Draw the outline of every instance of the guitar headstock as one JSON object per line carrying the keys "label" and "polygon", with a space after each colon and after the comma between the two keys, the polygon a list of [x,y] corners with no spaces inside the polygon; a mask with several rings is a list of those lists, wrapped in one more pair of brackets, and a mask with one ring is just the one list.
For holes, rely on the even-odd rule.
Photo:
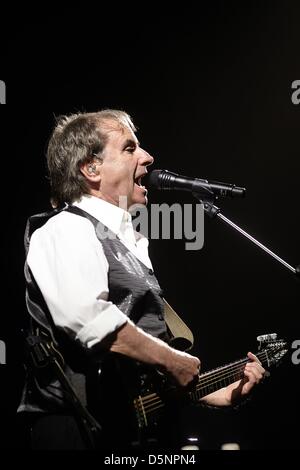
{"label": "guitar headstock", "polygon": [[256,339],[259,343],[258,349],[260,358],[268,367],[278,364],[283,358],[288,351],[288,346],[286,341],[282,339],[278,339],[276,333],[260,335]]}

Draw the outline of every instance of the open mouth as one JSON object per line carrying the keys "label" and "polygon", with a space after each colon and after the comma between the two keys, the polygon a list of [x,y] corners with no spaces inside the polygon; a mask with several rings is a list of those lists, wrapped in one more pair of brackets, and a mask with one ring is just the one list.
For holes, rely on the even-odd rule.
{"label": "open mouth", "polygon": [[134,179],[135,184],[139,187],[145,190],[146,190],[145,186],[142,185],[142,178],[146,175],[142,175]]}

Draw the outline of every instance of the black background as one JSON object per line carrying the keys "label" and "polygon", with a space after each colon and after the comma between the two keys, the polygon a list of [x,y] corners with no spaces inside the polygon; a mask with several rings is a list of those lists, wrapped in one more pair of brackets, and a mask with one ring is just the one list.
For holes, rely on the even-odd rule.
{"label": "black background", "polygon": [[[242,5],[230,2],[211,2],[208,6],[200,5],[198,10],[174,10],[155,12],[149,9],[144,12],[112,11],[74,7],[69,10],[54,9],[22,12],[9,16],[10,27],[2,39],[1,78],[7,85],[7,105],[0,107],[1,116],[3,245],[2,258],[4,273],[2,300],[3,304],[0,339],[5,340],[7,347],[7,365],[1,365],[1,412],[6,431],[1,443],[11,448],[19,446],[14,413],[20,396],[23,377],[17,331],[24,315],[23,254],[23,235],[26,217],[49,208],[49,196],[44,154],[48,138],[54,124],[54,115],[82,111],[92,111],[107,107],[125,109],[139,126],[138,137],[141,143],[156,159],[153,168],[163,168],[187,175],[235,183],[248,189],[245,200],[223,200],[219,202],[224,214],[240,225],[294,266],[300,263],[299,236],[300,215],[299,210],[299,128],[300,106],[292,103],[292,82],[300,78],[299,51],[300,47],[299,6],[290,2],[249,2]],[[249,350],[256,351],[256,335],[276,332],[290,341],[300,339],[299,322],[299,282],[289,271],[218,221],[205,219],[205,247],[199,251],[185,251],[184,241],[151,240],[150,251],[155,270],[168,300],[192,328],[196,339],[194,353],[200,357],[205,370],[243,356]],[[289,449],[298,447],[299,397],[299,366],[292,364],[290,352],[286,361],[257,391],[252,401],[237,413],[196,410],[185,416],[184,425],[187,435],[199,435],[202,448],[219,448],[221,443],[234,440],[246,449]],[[173,192],[168,194],[150,191],[150,202],[195,203],[191,195]]]}

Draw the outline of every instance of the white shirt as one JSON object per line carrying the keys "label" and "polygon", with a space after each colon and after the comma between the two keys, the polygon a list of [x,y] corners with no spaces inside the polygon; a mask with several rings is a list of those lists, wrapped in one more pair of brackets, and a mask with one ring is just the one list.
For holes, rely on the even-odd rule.
{"label": "white shirt", "polygon": [[[117,306],[108,300],[108,272],[109,266],[102,247],[101,243],[96,236],[93,224],[86,218],[64,211],[49,220],[45,225],[35,231],[31,238],[27,262],[41,291],[56,325],[73,331],[81,342],[90,347],[97,343],[128,321],[128,317],[119,310]],[[84,210],[107,226],[111,231],[117,234],[124,245],[140,259],[147,267],[152,268],[151,262],[148,255],[148,239],[133,230],[131,216],[128,212],[101,199],[91,196],[83,196],[81,200],[73,204]]]}

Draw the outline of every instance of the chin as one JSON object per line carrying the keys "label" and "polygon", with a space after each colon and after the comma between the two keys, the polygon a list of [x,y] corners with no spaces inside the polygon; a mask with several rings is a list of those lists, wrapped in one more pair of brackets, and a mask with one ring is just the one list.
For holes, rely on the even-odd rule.
{"label": "chin", "polygon": [[142,205],[146,206],[148,202],[148,201],[147,197],[143,197],[145,198],[136,198],[135,201],[134,199],[130,205],[131,206],[136,204],[138,205]]}
{"label": "chin", "polygon": [[148,199],[146,195],[142,196],[132,198],[131,202],[129,206],[130,207],[136,204],[138,205],[142,205],[146,206],[148,202]]}

